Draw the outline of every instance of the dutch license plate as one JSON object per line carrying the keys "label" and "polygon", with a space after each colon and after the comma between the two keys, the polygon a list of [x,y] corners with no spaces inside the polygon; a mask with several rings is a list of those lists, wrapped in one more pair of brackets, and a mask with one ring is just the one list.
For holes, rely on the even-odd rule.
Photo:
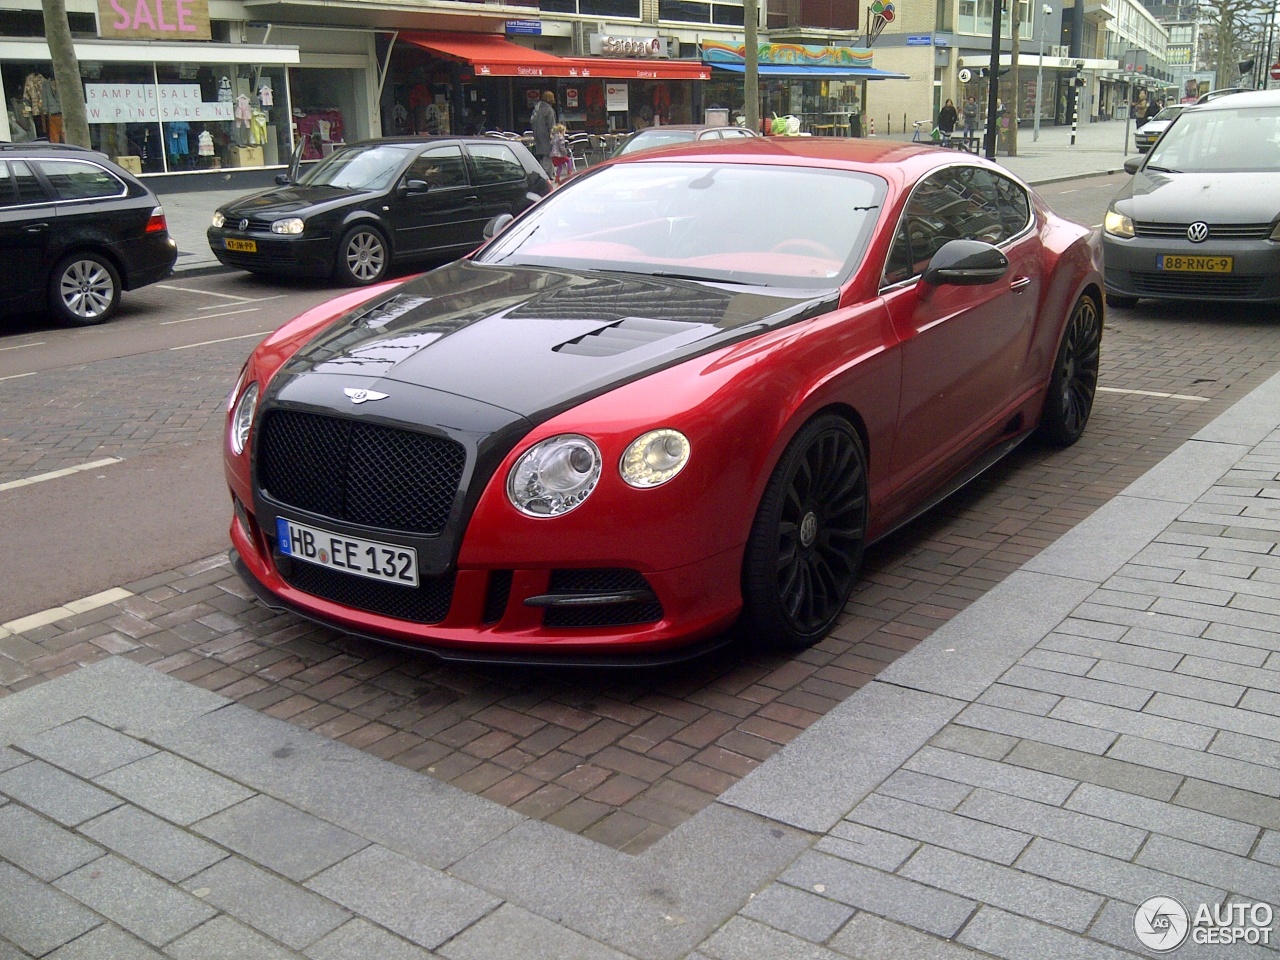
{"label": "dutch license plate", "polygon": [[232,251],[252,253],[257,253],[256,241],[252,240],[244,240],[229,238],[224,239],[225,249]]}
{"label": "dutch license plate", "polygon": [[1157,258],[1157,268],[1161,270],[1188,272],[1229,273],[1233,271],[1234,258],[1230,256],[1200,256],[1178,255],[1162,255]]}
{"label": "dutch license plate", "polygon": [[418,576],[416,552],[413,548],[342,536],[335,533],[277,517],[278,548],[282,554],[318,565],[371,579],[408,586],[418,586]]}

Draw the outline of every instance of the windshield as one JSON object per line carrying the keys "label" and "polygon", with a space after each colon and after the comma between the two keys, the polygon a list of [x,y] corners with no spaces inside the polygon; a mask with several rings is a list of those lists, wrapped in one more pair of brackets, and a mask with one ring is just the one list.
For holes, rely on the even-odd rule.
{"label": "windshield", "polygon": [[1271,107],[1254,107],[1246,109],[1187,110],[1169,127],[1148,156],[1147,167],[1169,172],[1206,173],[1280,170],[1280,112]]}
{"label": "windshield", "polygon": [[477,263],[558,266],[768,286],[828,288],[838,285],[860,263],[887,189],[884,180],[867,174],[792,166],[674,161],[621,164],[579,176],[547,197],[479,254]]}
{"label": "windshield", "polygon": [[1179,115],[1185,107],[1180,105],[1165,107],[1152,119],[1158,121],[1170,121]]}
{"label": "windshield", "polygon": [[617,154],[621,155],[672,144],[688,142],[694,139],[694,131],[664,130],[657,127],[634,135],[619,150]]}
{"label": "windshield", "polygon": [[384,145],[353,147],[336,151],[303,174],[299,180],[300,184],[308,186],[331,186],[345,189],[362,190],[377,190],[389,186],[397,172],[413,151],[412,146]]}

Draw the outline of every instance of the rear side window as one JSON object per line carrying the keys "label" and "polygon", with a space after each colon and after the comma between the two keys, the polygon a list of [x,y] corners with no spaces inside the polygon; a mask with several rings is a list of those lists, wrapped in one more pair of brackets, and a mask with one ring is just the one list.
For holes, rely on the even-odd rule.
{"label": "rear side window", "polygon": [[476,185],[489,185],[524,180],[527,174],[515,153],[509,146],[499,143],[469,144],[467,149],[473,161]]}
{"label": "rear side window", "polygon": [[7,207],[45,201],[47,198],[41,185],[28,164],[22,161],[0,162],[0,207]]}
{"label": "rear side window", "polygon": [[53,186],[56,196],[63,200],[93,199],[120,196],[128,192],[123,183],[104,168],[92,163],[76,160],[40,160],[35,162]]}

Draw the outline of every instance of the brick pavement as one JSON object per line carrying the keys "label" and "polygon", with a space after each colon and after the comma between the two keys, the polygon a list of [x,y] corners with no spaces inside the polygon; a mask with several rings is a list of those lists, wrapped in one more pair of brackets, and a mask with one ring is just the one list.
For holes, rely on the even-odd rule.
{"label": "brick pavement", "polygon": [[[379,648],[259,607],[218,557],[128,587],[136,597],[0,640],[0,683],[5,691],[19,690],[110,655],[122,654],[244,704],[626,852],[639,852],[691,817],[898,658],[1091,513],[1278,367],[1272,322],[1262,310],[1210,322],[1166,310],[1113,312],[1104,343],[1103,387],[1199,397],[1202,401],[1102,392],[1084,440],[1065,452],[1028,446],[919,521],[869,552],[864,578],[839,626],[823,644],[790,659],[730,649],[696,665],[627,675],[516,669],[470,670]],[[4,448],[9,457],[38,454],[44,437],[70,432],[80,459],[140,450],[156,440],[151,425],[134,423],[125,412],[130,401],[165,402],[161,415],[185,426],[187,439],[217,442],[227,370],[235,369],[242,348],[230,344],[168,354],[163,375],[138,375],[136,358],[95,364],[93,378],[66,376],[50,399],[32,411],[6,406],[4,432],[34,431]],[[32,463],[33,470],[63,465],[55,448]]]}

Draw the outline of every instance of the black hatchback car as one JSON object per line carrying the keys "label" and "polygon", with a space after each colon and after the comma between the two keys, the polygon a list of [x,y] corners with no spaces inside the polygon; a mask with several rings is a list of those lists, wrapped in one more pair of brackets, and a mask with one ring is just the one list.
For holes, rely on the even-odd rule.
{"label": "black hatchback car", "polygon": [[169,234],[163,210],[153,191],[105,156],[85,148],[37,141],[17,144],[0,143],[0,305],[0,315],[47,308],[61,321],[75,326],[103,323],[116,312],[122,292],[162,280],[172,273],[178,250]]}
{"label": "black hatchback car", "polygon": [[213,252],[222,263],[256,273],[333,278],[349,285],[369,285],[382,279],[393,261],[464,255],[482,242],[485,224],[498,214],[518,214],[553,189],[540,164],[522,143],[486,137],[374,139],[340,148],[298,177],[296,164],[280,185],[218,207],[207,234]]}

